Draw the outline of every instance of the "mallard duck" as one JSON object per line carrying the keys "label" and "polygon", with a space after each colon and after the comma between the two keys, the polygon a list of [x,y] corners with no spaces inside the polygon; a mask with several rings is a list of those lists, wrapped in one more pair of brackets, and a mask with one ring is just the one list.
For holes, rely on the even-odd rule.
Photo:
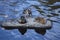
{"label": "mallard duck", "polygon": [[22,17],[17,21],[22,24],[23,24],[27,22],[24,16],[20,16]]}
{"label": "mallard duck", "polygon": [[39,23],[45,24],[46,22],[46,20],[44,18],[38,17],[34,19],[36,20],[35,21]]}
{"label": "mallard duck", "polygon": [[31,10],[30,9],[26,9],[23,11],[23,15],[24,14],[27,16],[31,16],[32,14]]}

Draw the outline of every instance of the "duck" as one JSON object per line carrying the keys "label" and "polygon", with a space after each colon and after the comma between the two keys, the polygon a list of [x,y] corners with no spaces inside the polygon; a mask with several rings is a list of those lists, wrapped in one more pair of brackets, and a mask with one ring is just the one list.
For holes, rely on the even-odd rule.
{"label": "duck", "polygon": [[23,24],[27,23],[27,22],[24,16],[20,16],[22,17],[17,21],[21,24]]}
{"label": "duck", "polygon": [[30,9],[24,9],[23,14],[25,14],[25,17],[31,17],[32,15],[32,13]]}
{"label": "duck", "polygon": [[35,17],[35,21],[42,24],[46,24],[46,20],[45,19],[41,17],[37,17],[36,19]]}

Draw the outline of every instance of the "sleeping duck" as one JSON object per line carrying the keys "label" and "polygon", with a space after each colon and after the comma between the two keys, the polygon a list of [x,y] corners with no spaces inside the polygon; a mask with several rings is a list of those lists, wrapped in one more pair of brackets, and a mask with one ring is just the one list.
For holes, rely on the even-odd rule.
{"label": "sleeping duck", "polygon": [[46,23],[46,20],[44,18],[38,17],[34,19],[36,20],[35,21],[39,23],[44,24]]}

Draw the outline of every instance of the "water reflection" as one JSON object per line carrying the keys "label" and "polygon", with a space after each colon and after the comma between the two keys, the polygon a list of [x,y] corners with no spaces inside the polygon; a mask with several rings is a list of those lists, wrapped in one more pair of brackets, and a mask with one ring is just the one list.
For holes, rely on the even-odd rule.
{"label": "water reflection", "polygon": [[[19,0],[17,1],[17,0],[0,0],[0,13],[1,15],[0,15],[0,21],[4,21],[5,19],[7,19],[7,18],[10,19],[10,18],[13,18],[15,19],[18,18],[21,14],[23,12],[23,9],[24,9],[30,6],[30,5],[37,5],[37,9],[36,6],[32,8],[33,10],[32,12],[33,12],[33,14],[35,14],[36,15],[36,12],[38,14],[38,13],[41,13],[41,11],[45,11],[42,13],[44,15],[44,17],[46,17],[46,15],[48,15],[49,14],[50,16],[49,17],[51,17],[51,14],[50,13],[56,13],[60,15],[60,11],[59,11],[60,9],[59,10],[60,6],[59,5],[60,3],[56,2],[56,1],[59,1],[59,0],[57,0],[55,1],[55,0],[52,1],[52,2],[46,3],[48,0],[46,2],[44,1],[44,2],[39,1],[37,2],[37,0],[36,1],[34,0],[34,1],[31,1],[29,0],[27,1],[27,0]],[[59,31],[60,30],[60,27],[59,27],[60,25],[58,23],[55,23],[53,24],[53,28],[51,30],[47,30],[47,33],[43,37],[42,35],[36,33],[36,34],[34,30],[29,30],[27,32],[25,35],[22,35],[18,32],[18,30],[4,30],[2,28],[0,28],[0,40],[40,40],[41,39],[41,40],[59,40],[60,39],[60,36],[59,35],[60,35],[60,31]],[[38,8],[41,9],[41,11],[40,10],[38,10]],[[58,16],[58,18],[60,18],[60,16]],[[1,13],[4,13],[4,14],[1,14]],[[51,18],[51,19],[54,19],[54,18]],[[6,16],[5,14],[7,14]],[[55,20],[57,20],[56,18]],[[1,24],[2,22],[0,22]],[[38,6],[40,6],[38,7]],[[9,15],[7,16],[7,15]],[[54,2],[53,1],[54,1]],[[39,2],[40,2],[40,3]],[[56,4],[57,3],[57,4]],[[58,4],[58,5],[57,4]],[[58,8],[58,9],[57,8]],[[38,11],[37,10],[38,10]],[[34,12],[33,11],[34,11]],[[41,15],[41,14],[40,14]],[[3,16],[3,17],[2,17]],[[57,16],[56,16],[57,17]]]}

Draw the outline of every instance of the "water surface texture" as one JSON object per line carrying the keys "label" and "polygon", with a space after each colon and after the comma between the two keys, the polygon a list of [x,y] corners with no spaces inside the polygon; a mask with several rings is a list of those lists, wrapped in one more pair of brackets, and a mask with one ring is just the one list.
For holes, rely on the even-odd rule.
{"label": "water surface texture", "polygon": [[[39,15],[39,16],[45,17],[45,18],[49,18],[49,17],[46,17],[46,15],[52,15],[50,13],[56,13],[60,15],[60,8],[59,7],[52,7],[50,8],[50,7],[48,7],[48,6],[59,6],[60,5],[60,2],[57,1],[57,2],[55,2],[50,4],[48,3],[45,5],[45,2],[47,2],[48,0],[45,0],[45,1],[43,0],[43,3],[42,2],[39,2],[39,0],[37,1],[37,0],[0,0],[0,21],[4,22],[3,21],[6,21],[7,19],[9,19],[9,18],[13,18],[13,19],[19,18],[19,16],[21,16],[22,12],[25,8],[30,8],[31,5],[34,5],[34,7],[31,7],[32,13],[33,13],[33,15]],[[23,35],[20,34],[17,29],[14,29],[14,30],[4,30],[5,29],[0,27],[0,40],[60,40],[60,31],[59,31],[60,30],[60,24],[58,23],[60,19],[60,16],[55,16],[50,18],[52,20],[58,21],[58,22],[53,22],[52,28],[50,30],[46,30],[46,34],[45,35],[41,35],[41,34],[36,33],[33,29],[28,29],[27,32]],[[41,14],[38,14],[42,12],[39,12],[39,10],[37,11],[37,9],[41,8],[41,10],[43,10],[43,12],[42,15]],[[37,6],[39,6],[39,8]],[[44,16],[42,16],[43,14]],[[47,6],[47,5],[49,5]],[[57,18],[58,17],[58,19]],[[45,14],[44,14],[45,13]]]}

